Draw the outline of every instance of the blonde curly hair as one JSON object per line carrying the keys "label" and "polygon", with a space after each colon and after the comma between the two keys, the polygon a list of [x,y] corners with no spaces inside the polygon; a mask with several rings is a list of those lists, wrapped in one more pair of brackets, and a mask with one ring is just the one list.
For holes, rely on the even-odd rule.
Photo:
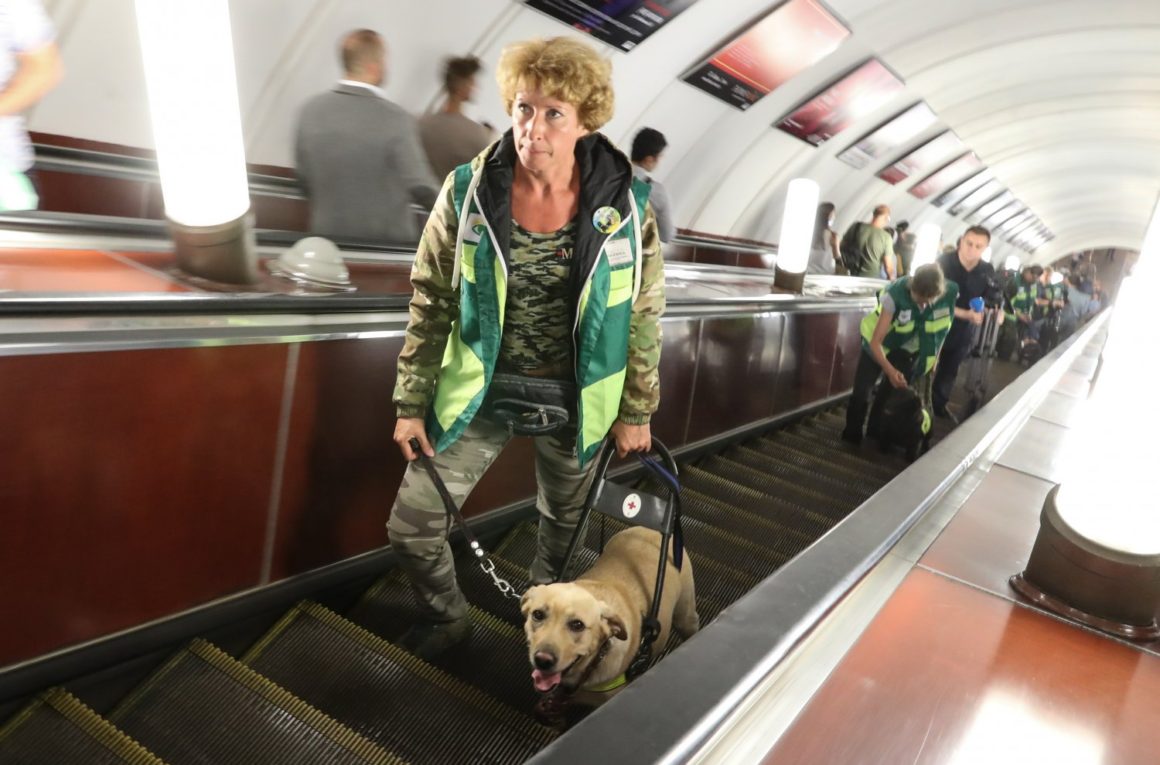
{"label": "blonde curly hair", "polygon": [[516,92],[525,86],[539,89],[546,95],[566,102],[576,107],[581,125],[589,131],[596,131],[611,119],[614,108],[614,97],[611,79],[611,63],[602,57],[591,47],[573,38],[556,37],[548,39],[537,39],[509,45],[502,51],[497,68],[496,76],[506,112],[511,114]]}

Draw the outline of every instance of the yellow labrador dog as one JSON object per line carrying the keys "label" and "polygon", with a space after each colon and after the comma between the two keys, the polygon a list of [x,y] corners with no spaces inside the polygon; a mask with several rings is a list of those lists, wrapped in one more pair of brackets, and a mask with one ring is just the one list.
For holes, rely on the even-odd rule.
{"label": "yellow labrador dog", "polygon": [[[643,527],[633,527],[618,533],[607,542],[604,552],[591,569],[572,582],[534,586],[525,593],[521,601],[535,688],[544,693],[558,689],[572,695],[577,702],[594,706],[603,702],[621,685],[615,682],[628,668],[639,647],[643,618],[649,611],[655,585],[661,534]],[[662,629],[653,647],[663,648],[673,626],[685,640],[699,629],[691,561],[686,553],[680,573],[674,567],[671,546],[658,617]]]}

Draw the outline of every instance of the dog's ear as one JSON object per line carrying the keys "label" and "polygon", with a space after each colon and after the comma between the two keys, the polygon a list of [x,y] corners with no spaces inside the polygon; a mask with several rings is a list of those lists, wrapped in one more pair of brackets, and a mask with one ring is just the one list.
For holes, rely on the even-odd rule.
{"label": "dog's ear", "polygon": [[606,606],[602,608],[601,618],[608,626],[610,635],[621,640],[627,640],[628,636],[626,627],[623,620]]}

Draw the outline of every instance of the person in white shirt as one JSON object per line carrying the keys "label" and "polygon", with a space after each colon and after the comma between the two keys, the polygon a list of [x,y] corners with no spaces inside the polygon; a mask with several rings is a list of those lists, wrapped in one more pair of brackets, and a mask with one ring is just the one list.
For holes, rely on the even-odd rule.
{"label": "person in white shirt", "polygon": [[55,29],[38,0],[0,0],[0,210],[34,209],[38,203],[31,172],[34,156],[22,113],[37,102],[59,82],[63,69],[55,42]]}
{"label": "person in white shirt", "polygon": [[633,172],[636,177],[650,184],[651,188],[649,199],[657,221],[661,242],[669,242],[675,234],[675,230],[669,198],[663,185],[651,175],[657,166],[667,142],[663,134],[654,129],[646,127],[641,129],[634,137],[631,150],[631,159],[633,166]]}

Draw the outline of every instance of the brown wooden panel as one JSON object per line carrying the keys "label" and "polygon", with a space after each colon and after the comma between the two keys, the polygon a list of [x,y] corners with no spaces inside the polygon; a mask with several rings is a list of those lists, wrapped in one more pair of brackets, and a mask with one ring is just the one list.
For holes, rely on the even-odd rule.
{"label": "brown wooden panel", "polygon": [[663,346],[660,365],[661,403],[651,422],[651,431],[670,449],[684,445],[693,397],[694,375],[697,363],[700,320],[663,321]]}
{"label": "brown wooden panel", "polygon": [[738,257],[738,251],[728,249],[697,246],[695,248],[694,261],[699,264],[714,265],[734,267],[737,265]]}
{"label": "brown wooden panel", "polygon": [[737,255],[737,265],[740,267],[772,270],[776,260],[776,256],[769,254],[762,254],[744,251],[739,251]]}
{"label": "brown wooden panel", "polygon": [[775,403],[774,412],[781,413],[825,398],[829,395],[835,355],[835,347],[840,321],[839,313],[803,313],[786,315],[785,338],[774,391]]}
{"label": "brown wooden panel", "polygon": [[763,761],[772,765],[848,765],[852,763],[915,763],[919,765],[954,765],[970,763],[1114,763],[1128,765],[1154,763],[1158,744],[1156,698],[1160,698],[1160,658],[922,570],[915,570],[907,579]]}
{"label": "brown wooden panel", "polygon": [[694,262],[695,250],[692,246],[678,243],[668,243],[663,246],[663,257],[666,262]]}
{"label": "brown wooden panel", "polygon": [[0,504],[5,514],[0,540],[0,625],[0,665],[155,619],[259,583],[286,349],[280,345],[0,357],[0,432],[8,434],[0,448]]}
{"label": "brown wooden panel", "polygon": [[255,227],[262,229],[306,232],[309,228],[309,205],[304,199],[254,194],[251,197],[251,208],[255,218]]}
{"label": "brown wooden panel", "polygon": [[848,391],[852,389],[856,370],[862,349],[861,344],[860,326],[863,314],[856,312],[846,312],[839,315],[838,332],[835,344],[834,359],[829,392],[834,395]]}
{"label": "brown wooden panel", "polygon": [[40,169],[36,173],[40,202],[39,208],[44,211],[138,218],[147,217],[147,200],[155,185],[149,182]]}
{"label": "brown wooden panel", "polygon": [[703,321],[697,353],[697,374],[693,397],[693,411],[689,424],[687,440],[691,442],[770,416],[774,408],[774,385],[781,353],[783,316],[779,314],[741,316],[734,318],[710,318]]}
{"label": "brown wooden panel", "polygon": [[271,578],[276,580],[387,545],[385,523],[402,476],[404,462],[392,440],[395,418],[392,396],[402,337],[365,339],[301,344],[291,415],[281,503],[278,514]]}
{"label": "brown wooden panel", "polygon": [[117,259],[107,253],[90,250],[38,250],[0,249],[0,290],[24,292],[181,292],[187,289],[162,273],[153,273]]}

